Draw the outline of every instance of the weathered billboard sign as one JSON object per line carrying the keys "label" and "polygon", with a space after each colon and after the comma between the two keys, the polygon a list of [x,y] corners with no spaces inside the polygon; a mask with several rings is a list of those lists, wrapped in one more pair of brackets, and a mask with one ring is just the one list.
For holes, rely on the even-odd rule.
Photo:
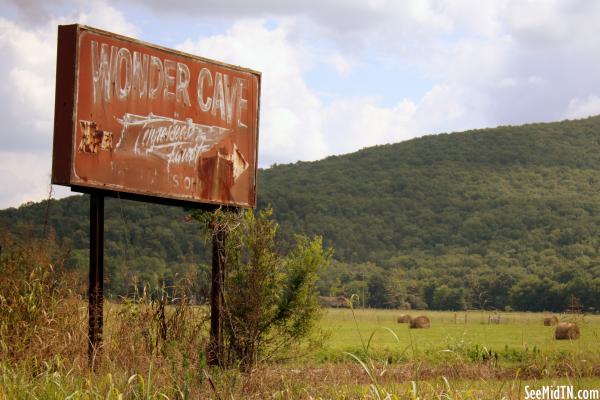
{"label": "weathered billboard sign", "polygon": [[185,201],[247,207],[255,207],[260,81],[260,72],[213,61],[153,45],[81,25],[59,26],[52,182],[78,188],[91,188]]}

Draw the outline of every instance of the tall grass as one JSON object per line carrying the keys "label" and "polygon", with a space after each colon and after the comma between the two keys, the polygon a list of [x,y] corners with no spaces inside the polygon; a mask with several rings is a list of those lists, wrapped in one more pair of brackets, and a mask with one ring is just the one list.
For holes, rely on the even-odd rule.
{"label": "tall grass", "polygon": [[[105,310],[105,325],[103,346],[94,357],[95,373],[90,371],[87,360],[87,304],[84,298],[84,275],[64,267],[68,254],[47,240],[31,242],[25,245],[4,242],[0,268],[0,339],[1,394],[10,398],[28,393],[34,398],[61,398],[84,393],[92,398],[98,395],[152,398],[156,396],[174,398],[186,398],[197,383],[204,380],[203,370],[206,366],[204,350],[206,341],[205,329],[206,311],[198,308],[193,309],[183,284],[172,290],[158,290],[151,296],[146,287],[141,289],[139,295],[118,304],[107,303]],[[61,390],[51,389],[57,385]]]}
{"label": "tall grass", "polygon": [[[26,245],[4,242],[0,266],[0,399],[225,399],[362,398],[403,399],[428,398],[445,399],[518,398],[526,382],[532,385],[565,383],[587,388],[600,386],[600,358],[596,350],[586,352],[586,347],[573,352],[563,350],[495,348],[459,338],[443,340],[443,353],[436,348],[424,346],[419,333],[400,335],[397,326],[373,329],[365,334],[364,316],[377,315],[377,311],[353,314],[354,336],[359,344],[357,351],[334,348],[340,356],[333,362],[309,358],[261,364],[249,371],[209,369],[206,362],[207,326],[207,308],[192,305],[185,280],[169,290],[142,288],[131,298],[105,305],[104,345],[96,356],[96,369],[89,369],[87,361],[87,316],[86,289],[87,277],[64,266],[69,252],[48,241],[32,241]],[[493,353],[498,353],[501,359],[511,357],[514,362],[509,366],[495,365]],[[384,337],[390,338],[394,348],[390,351],[375,346]],[[298,356],[302,347],[295,345],[285,350]],[[340,332],[331,332],[332,342],[336,336]],[[345,350],[354,356],[341,356]],[[380,320],[378,326],[386,326],[385,321]]]}
{"label": "tall grass", "polygon": [[83,303],[80,295],[78,275],[65,269],[63,264],[68,254],[46,241],[37,241],[25,246],[14,244],[4,250],[0,264],[0,343],[0,360],[25,363],[34,370],[60,359],[70,359],[77,363],[85,344]]}

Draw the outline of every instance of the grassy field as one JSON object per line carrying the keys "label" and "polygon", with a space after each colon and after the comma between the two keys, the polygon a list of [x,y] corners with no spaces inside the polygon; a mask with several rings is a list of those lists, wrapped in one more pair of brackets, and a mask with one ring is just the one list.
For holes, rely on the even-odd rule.
{"label": "grassy field", "polygon": [[19,248],[15,252],[3,255],[0,285],[0,399],[219,399],[519,399],[524,397],[526,387],[540,390],[543,385],[567,385],[577,389],[600,389],[600,316],[560,316],[577,322],[581,330],[580,340],[555,341],[552,327],[543,326],[543,313],[502,313],[499,324],[488,324],[488,313],[475,311],[467,313],[412,311],[411,315],[426,314],[431,320],[431,329],[411,329],[395,322],[401,311],[379,310],[324,309],[315,333],[309,338],[277,349],[274,359],[262,360],[251,370],[210,368],[207,364],[208,309],[190,305],[185,301],[169,302],[165,296],[151,298],[146,291],[135,299],[105,303],[103,346],[95,355],[92,366],[88,365],[87,304],[83,277],[75,271],[65,270],[58,280],[52,260],[60,257],[43,247]]}
{"label": "grassy field", "polygon": [[461,352],[483,348],[489,351],[507,355],[528,352],[550,355],[555,354],[565,354],[584,358],[586,354],[600,355],[600,315],[589,315],[585,316],[565,315],[561,316],[561,320],[577,322],[581,330],[581,338],[577,340],[554,340],[554,327],[543,325],[544,313],[500,313],[500,324],[488,324],[488,317],[496,314],[477,311],[455,313],[451,312],[428,311],[424,312],[412,311],[407,313],[411,316],[426,315],[431,319],[431,329],[409,329],[407,324],[400,324],[396,322],[398,316],[406,313],[397,310],[345,309],[325,309],[321,326],[330,335],[325,344],[322,355],[334,356],[343,352],[351,352],[360,351],[363,346],[361,340],[367,342],[373,333],[371,348],[376,354],[403,355],[403,360],[409,360],[416,355],[421,358],[429,356],[433,360],[448,351]]}
{"label": "grassy field", "polygon": [[[201,348],[208,328],[201,316],[207,309],[193,307],[184,323],[187,327],[195,324],[195,331],[184,332],[179,341],[163,344],[160,351],[150,346],[144,326],[151,327],[153,322],[142,308],[127,309],[122,305],[109,304],[106,308],[105,347],[98,370],[91,372],[85,363],[85,303],[80,301],[78,311],[67,317],[66,334],[54,343],[40,341],[30,352],[38,351],[36,358],[0,362],[0,399],[193,399],[200,398],[223,399],[294,399],[298,398],[331,399],[519,399],[524,397],[526,387],[538,389],[545,385],[568,385],[578,389],[600,389],[600,316],[561,316],[562,319],[577,320],[581,328],[581,339],[572,341],[556,341],[553,337],[554,328],[543,326],[541,313],[502,313],[500,324],[488,324],[488,313],[468,312],[466,325],[463,313],[443,312],[410,312],[412,316],[424,314],[431,318],[431,329],[409,329],[407,324],[398,324],[395,319],[403,312],[388,310],[325,309],[319,326],[321,345],[305,354],[305,346],[291,347],[284,353],[291,358],[263,363],[249,374],[234,370],[222,371],[206,367]],[[42,351],[45,344],[53,351]]]}

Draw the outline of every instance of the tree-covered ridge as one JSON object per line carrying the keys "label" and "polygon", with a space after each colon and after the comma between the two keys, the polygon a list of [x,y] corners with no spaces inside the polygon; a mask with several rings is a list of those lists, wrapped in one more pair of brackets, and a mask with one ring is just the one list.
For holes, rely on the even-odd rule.
{"label": "tree-covered ridge", "polygon": [[[581,120],[498,128],[429,136],[396,144],[370,147],[348,155],[329,157],[321,161],[279,165],[259,171],[259,208],[270,204],[281,226],[280,233],[285,242],[293,243],[293,233],[318,234],[335,249],[336,264],[321,277],[320,288],[323,295],[359,295],[364,303],[374,306],[404,306],[459,309],[467,305],[471,307],[564,310],[573,295],[580,298],[584,308],[600,307],[600,116]],[[175,270],[186,271],[204,259],[198,226],[184,221],[185,210],[110,199],[107,203],[107,246],[113,291],[125,291],[123,271],[134,271],[140,278],[158,280]],[[73,248],[80,266],[87,258],[87,198],[77,197],[50,202],[49,225],[55,229],[58,239]],[[39,233],[47,203],[0,211],[0,224],[16,235],[23,235],[25,225]]]}
{"label": "tree-covered ridge", "polygon": [[452,246],[471,247],[497,240],[505,241],[522,240],[535,229],[566,228],[574,221],[597,215],[600,183],[595,171],[600,167],[600,118],[577,121],[507,127],[425,137],[397,144],[372,147],[352,154],[328,158],[318,162],[276,166],[260,173],[260,204],[272,204],[280,221],[285,226],[299,226],[310,232],[321,233],[335,245],[337,258],[354,261],[379,261],[394,256],[397,251],[420,249],[424,250]]}
{"label": "tree-covered ridge", "polygon": [[[154,288],[162,282],[169,283],[192,272],[199,280],[199,298],[206,297],[211,283],[202,281],[211,275],[208,266],[201,264],[207,259],[200,226],[186,218],[189,213],[178,207],[171,207],[111,198],[105,198],[105,272],[107,280],[106,285],[109,293],[115,295],[124,295],[133,291],[135,286],[146,282]],[[41,238],[50,234],[54,236],[59,244],[69,251],[68,266],[87,269],[89,253],[89,195],[68,197],[60,200],[54,200],[25,204],[17,209],[13,208],[0,211],[0,225],[2,229],[0,236],[5,245],[25,240],[31,237]]]}
{"label": "tree-covered ridge", "polygon": [[[373,305],[398,304],[408,301],[414,306],[426,304],[436,308],[460,308],[465,304],[501,308],[511,306],[521,309],[564,309],[572,296],[580,297],[584,306],[600,308],[600,145],[600,117],[582,120],[499,128],[430,136],[401,143],[367,148],[352,154],[327,158],[316,162],[276,166],[260,173],[261,204],[272,204],[285,232],[289,234],[295,229],[323,235],[335,249],[335,257],[350,264],[372,262],[384,268],[377,274],[395,278],[378,282],[378,278],[361,275],[343,278],[337,289],[341,293],[357,292],[356,286],[387,286],[388,298],[375,299],[370,290]],[[443,294],[449,290],[457,293]]]}

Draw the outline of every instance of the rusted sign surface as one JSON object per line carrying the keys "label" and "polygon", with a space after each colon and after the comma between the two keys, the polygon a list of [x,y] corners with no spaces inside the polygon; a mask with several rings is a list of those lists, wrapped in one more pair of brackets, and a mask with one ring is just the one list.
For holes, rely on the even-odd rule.
{"label": "rusted sign surface", "polygon": [[213,61],[148,44],[81,25],[59,26],[52,182],[56,184],[94,188],[194,202],[254,207],[256,202],[256,179],[260,76],[258,72]]}

